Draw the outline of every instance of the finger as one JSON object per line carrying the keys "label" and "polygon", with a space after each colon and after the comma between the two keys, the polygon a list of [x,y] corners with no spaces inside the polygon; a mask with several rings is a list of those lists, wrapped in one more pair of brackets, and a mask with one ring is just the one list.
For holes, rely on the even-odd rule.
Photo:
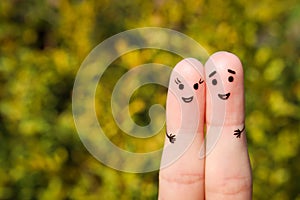
{"label": "finger", "polygon": [[206,121],[207,125],[206,146],[206,150],[207,154],[206,158],[205,189],[206,199],[242,199],[244,200],[251,199],[252,191],[252,187],[251,170],[247,148],[244,121],[244,100],[243,69],[240,60],[233,54],[226,52],[217,52],[211,56],[205,65],[206,80],[207,84],[206,107]]}
{"label": "finger", "polygon": [[161,168],[159,178],[159,199],[171,200],[182,199],[187,199],[191,200],[204,198],[204,161],[199,159],[199,150],[203,142],[204,113],[205,105],[205,91],[204,72],[203,65],[195,59],[189,58],[178,63],[172,71],[170,78],[166,109],[166,132],[167,132],[164,149],[161,162]]}

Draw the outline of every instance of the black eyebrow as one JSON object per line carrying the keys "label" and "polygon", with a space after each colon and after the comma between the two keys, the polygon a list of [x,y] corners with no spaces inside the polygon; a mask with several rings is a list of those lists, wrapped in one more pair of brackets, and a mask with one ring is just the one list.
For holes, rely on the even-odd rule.
{"label": "black eyebrow", "polygon": [[216,74],[216,71],[213,71],[213,72],[209,74],[209,78]]}
{"label": "black eyebrow", "polygon": [[230,69],[228,69],[228,72],[234,74],[236,74],[236,72]]}
{"label": "black eyebrow", "polygon": [[177,84],[181,83],[181,82],[177,77],[175,80],[176,85]]}

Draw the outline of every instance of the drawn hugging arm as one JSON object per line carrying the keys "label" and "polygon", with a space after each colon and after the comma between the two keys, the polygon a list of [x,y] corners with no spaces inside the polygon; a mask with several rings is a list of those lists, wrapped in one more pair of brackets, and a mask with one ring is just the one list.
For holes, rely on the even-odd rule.
{"label": "drawn hugging arm", "polygon": [[173,133],[168,134],[166,131],[166,135],[168,138],[170,143],[174,143],[176,141],[176,137],[175,139],[176,135],[171,134]]}
{"label": "drawn hugging arm", "polygon": [[186,199],[203,199],[204,189],[204,160],[199,159],[199,149],[203,142],[204,113],[205,105],[205,91],[204,72],[203,65],[195,59],[189,58],[178,63],[175,67],[170,77],[167,99],[166,118],[166,136],[165,145],[161,161],[161,167],[159,175],[159,199],[175,200]]}
{"label": "drawn hugging arm", "polygon": [[207,85],[206,105],[206,119],[207,125],[206,142],[206,151],[208,154],[205,158],[206,162],[205,171],[205,185],[206,199],[241,199],[245,200],[252,199],[252,179],[250,162],[248,153],[246,135],[241,133],[245,132],[245,117],[244,80],[243,67],[238,57],[231,53],[222,51],[212,54],[205,65]]}
{"label": "drawn hugging arm", "polygon": [[[252,184],[251,169],[247,147],[245,131],[243,69],[240,60],[233,54],[226,52],[218,52],[210,56],[205,65],[205,74],[202,64],[195,59],[185,59],[176,65],[171,75],[167,100],[167,130],[164,150],[161,161],[161,167],[159,175],[159,199],[169,200],[186,199],[192,200],[205,199],[209,200],[222,199],[235,199],[248,200],[252,198]],[[206,121],[206,141],[204,144],[204,121]]]}

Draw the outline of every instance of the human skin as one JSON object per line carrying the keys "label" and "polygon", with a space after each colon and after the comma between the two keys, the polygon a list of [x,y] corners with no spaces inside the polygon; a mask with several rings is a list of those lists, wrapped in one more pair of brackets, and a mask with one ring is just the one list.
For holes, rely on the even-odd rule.
{"label": "human skin", "polygon": [[[252,180],[250,163],[248,154],[246,136],[245,132],[244,83],[243,67],[238,57],[233,54],[226,52],[218,52],[210,56],[205,66],[207,90],[206,101],[206,109],[207,139],[206,150],[209,152],[205,159],[206,160],[205,173],[205,195],[206,199],[241,199],[246,200],[252,198]],[[221,109],[225,115],[219,115]],[[215,75],[211,74],[216,71]]]}
{"label": "human skin", "polygon": [[[199,158],[199,148],[203,143],[203,136],[205,101],[205,93],[204,72],[203,65],[195,59],[189,58],[182,61],[176,65],[170,77],[169,87],[166,108],[167,134],[174,134],[176,139],[172,144],[167,136],[165,142],[165,146],[162,158],[159,179],[160,183],[159,192],[159,199],[173,199],[173,200],[186,198],[187,199],[203,199],[204,187],[204,160]],[[190,101],[192,96],[194,100]]]}
{"label": "human skin", "polygon": [[[181,199],[241,199],[246,200],[252,198],[252,183],[251,170],[246,141],[244,118],[244,98],[243,69],[240,60],[233,54],[226,52],[217,52],[211,56],[206,63],[204,72],[202,64],[194,59],[185,59],[176,65],[171,75],[167,100],[167,135],[161,163],[161,168],[159,178],[159,199],[170,199],[174,200]],[[192,93],[195,98],[191,102],[187,103],[183,101],[182,97],[186,96],[190,97]],[[178,78],[180,76],[180,82],[185,84],[186,91],[179,89]],[[207,130],[205,144],[203,141],[204,123],[206,120],[206,130]],[[198,88],[193,90],[193,85],[201,80],[202,84],[198,84]],[[190,85],[189,90],[186,86]]]}

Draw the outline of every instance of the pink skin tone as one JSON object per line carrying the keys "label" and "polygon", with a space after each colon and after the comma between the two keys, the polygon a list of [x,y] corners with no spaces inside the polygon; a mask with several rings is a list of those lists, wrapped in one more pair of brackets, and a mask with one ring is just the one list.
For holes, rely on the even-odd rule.
{"label": "pink skin tone", "polygon": [[[166,107],[167,105],[167,133],[175,133],[182,130],[191,131],[195,131],[199,132],[201,130],[203,133],[203,124],[199,124],[199,119],[204,116],[204,105],[205,100],[203,98],[205,93],[204,72],[203,66],[200,62],[195,59],[191,58],[187,58],[180,62],[176,65],[170,78],[167,102]],[[195,83],[197,85],[195,90],[194,86]]]}
{"label": "pink skin tone", "polygon": [[[204,72],[203,65],[195,59],[189,58],[178,63],[175,67],[170,77],[169,87],[166,108],[167,133],[175,135],[176,139],[172,144],[167,136],[166,138],[164,151],[161,162],[161,167],[159,179],[160,183],[159,190],[159,200],[170,199],[174,200],[179,199],[195,199],[204,199],[202,198],[204,191],[204,160],[199,159],[199,148],[203,143],[204,109],[205,111],[205,91]],[[185,102],[184,100],[189,99],[192,95],[194,99],[190,102]]]}
{"label": "pink skin tone", "polygon": [[[247,143],[244,128],[244,121],[245,115],[244,110],[244,78],[242,65],[238,57],[233,54],[226,52],[217,52],[211,56],[205,65],[207,87],[206,106],[207,137],[206,150],[209,154],[206,156],[205,177],[205,195],[206,199],[238,199],[245,200],[252,199],[252,181],[251,170],[247,147]],[[230,93],[229,97],[225,100],[219,97],[219,94],[227,94]],[[217,71],[215,75],[209,77],[213,71]],[[218,82],[215,86],[214,78]],[[224,114],[219,114],[221,110]]]}
{"label": "pink skin tone", "polygon": [[[221,125],[228,125],[232,124],[237,125],[243,125],[244,123],[244,81],[243,70],[242,65],[239,59],[234,55],[230,53],[226,52],[217,52],[211,56],[209,60],[205,63],[206,81],[208,87],[206,99],[207,106],[206,107],[207,114],[206,115],[206,120],[208,124]],[[222,115],[220,115],[220,111],[223,111]]]}
{"label": "pink skin tone", "polygon": [[[247,147],[244,125],[244,100],[243,69],[240,60],[233,54],[226,52],[218,52],[210,56],[205,65],[205,82],[201,83],[196,91],[194,88],[194,100],[187,104],[180,99],[184,96],[190,96],[193,86],[199,79],[204,80],[202,64],[193,60],[196,64],[192,65],[188,62],[182,61],[175,67],[170,79],[170,83],[167,102],[167,133],[175,135],[176,140],[172,144],[167,136],[165,142],[165,147],[162,158],[159,185],[159,199],[187,199],[191,200],[196,199],[240,199],[247,200],[252,198],[252,183],[251,170]],[[186,85],[190,86],[189,91],[178,90],[178,85],[173,80],[180,75]],[[205,118],[207,128],[206,143],[203,147],[203,131]],[[204,156],[200,156],[201,149],[205,152]],[[194,65],[198,67],[195,69]]]}

